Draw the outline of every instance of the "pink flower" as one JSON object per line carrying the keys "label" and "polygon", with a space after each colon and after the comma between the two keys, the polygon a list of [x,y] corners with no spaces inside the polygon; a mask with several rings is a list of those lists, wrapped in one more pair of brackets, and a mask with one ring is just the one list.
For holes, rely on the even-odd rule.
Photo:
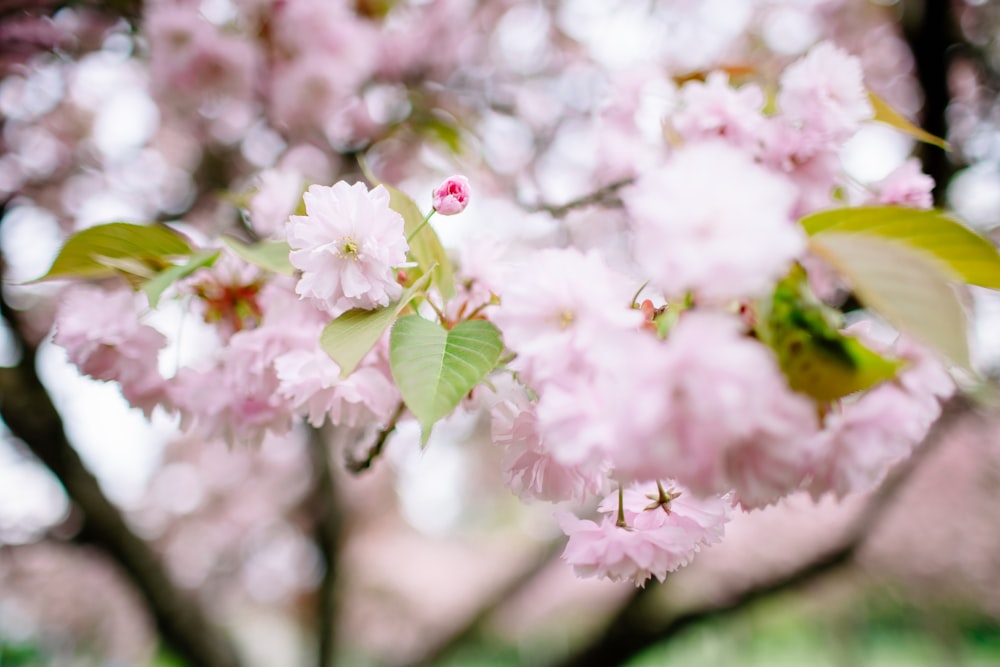
{"label": "pink flower", "polygon": [[694,311],[683,316],[666,341],[658,373],[660,387],[650,380],[647,391],[667,397],[660,403],[661,425],[658,438],[622,438],[610,456],[619,479],[651,480],[674,477],[701,497],[735,490],[739,502],[747,508],[769,504],[798,487],[810,470],[810,453],[804,445],[817,431],[816,408],[810,400],[790,390],[772,353],[759,342],[742,334],[740,322],[732,316]]}
{"label": "pink flower", "polygon": [[934,187],[934,180],[922,171],[919,160],[914,158],[906,161],[881,181],[874,184],[875,196],[875,201],[881,204],[905,206],[922,209],[930,209],[933,205],[932,191]]}
{"label": "pink flower", "polygon": [[403,218],[389,207],[389,193],[380,185],[369,191],[363,183],[349,185],[341,180],[332,187],[312,185],[304,195],[307,216],[292,216],[287,230],[288,240],[291,247],[290,262],[303,273],[296,286],[296,294],[312,300],[331,315],[336,316],[352,308],[370,309],[387,305],[401,294],[394,267],[405,262],[408,246],[404,234]]}
{"label": "pink flower", "polygon": [[238,331],[258,326],[263,315],[260,297],[260,292],[267,281],[261,269],[245,261],[226,246],[220,251],[219,257],[211,267],[200,269],[177,284],[177,291],[195,296],[194,306],[202,315],[206,322],[214,325],[218,334],[225,340]]}
{"label": "pink flower", "polygon": [[[909,363],[894,381],[882,383],[862,395],[845,399],[839,409],[826,416],[823,430],[812,443],[816,464],[809,490],[816,499],[829,492],[841,497],[853,492],[869,491],[881,481],[891,466],[908,457],[914,446],[924,438],[942,411],[939,400],[949,397],[956,389],[954,382],[940,361],[923,347],[901,336],[889,351]],[[855,324],[851,329],[864,333],[864,327]],[[876,349],[881,346],[866,341]]]}
{"label": "pink flower", "polygon": [[303,181],[302,176],[293,169],[267,169],[259,174],[256,181],[256,190],[252,195],[248,203],[248,219],[254,230],[260,235],[266,237],[280,236],[290,216],[294,213],[302,195]]}
{"label": "pink flower", "polygon": [[691,292],[702,299],[721,300],[757,296],[767,293],[805,248],[805,236],[792,219],[792,209],[796,199],[796,190],[787,179],[762,167],[746,154],[725,143],[714,141],[693,144],[680,149],[663,168],[644,174],[634,186],[622,193],[634,230],[633,246],[635,258],[652,285],[672,297]]}
{"label": "pink flower", "polygon": [[311,425],[319,428],[327,418],[335,426],[343,425],[356,427],[375,422],[386,424],[399,401],[399,393],[389,376],[388,369],[381,369],[369,362],[358,368],[346,379],[340,378],[340,367],[322,350],[317,348],[312,350],[295,350],[277,358],[274,364],[280,384],[279,393],[290,401],[296,414],[305,415]]}
{"label": "pink flower", "polygon": [[461,175],[455,175],[448,178],[434,190],[432,204],[435,211],[442,215],[454,215],[463,212],[468,204],[471,193],[468,179]]}
{"label": "pink flower", "polygon": [[609,514],[599,523],[579,519],[567,513],[557,515],[562,529],[570,537],[562,556],[581,577],[597,576],[617,581],[631,580],[635,585],[643,585],[651,576],[663,581],[668,573],[688,564],[702,547],[717,543],[721,538],[731,512],[728,502],[718,497],[700,501],[686,497],[685,491],[669,486],[665,488],[675,498],[661,506],[646,507],[655,502],[645,494],[657,495],[654,484],[625,493],[624,503],[626,526],[617,526],[617,494],[607,497],[599,509]]}
{"label": "pink flower", "polygon": [[574,249],[549,249],[533,254],[512,276],[501,296],[501,306],[491,313],[491,318],[503,332],[505,343],[520,355],[514,364],[529,385],[577,367],[587,358],[589,345],[616,331],[634,329],[641,325],[642,317],[638,311],[630,309],[629,304],[634,288],[621,276],[610,269],[600,255],[595,252],[584,254]]}
{"label": "pink flower", "polygon": [[503,400],[493,407],[491,432],[493,442],[505,448],[503,463],[504,481],[513,492],[523,499],[533,498],[551,501],[582,500],[590,494],[600,493],[605,490],[607,478],[605,466],[595,465],[566,465],[555,458],[542,439],[538,431],[537,419],[533,406],[525,400],[520,405],[510,400]]}
{"label": "pink flower", "polygon": [[204,439],[222,438],[231,443],[235,442],[259,444],[267,432],[280,434],[289,431],[292,425],[292,409],[287,400],[278,393],[279,382],[273,366],[274,359],[286,349],[287,343],[282,335],[271,327],[237,332],[233,335],[219,360],[214,367],[201,371],[186,367],[181,369],[171,382],[170,393],[174,409],[180,412],[182,428],[193,429]]}
{"label": "pink flower", "polygon": [[671,124],[679,136],[688,141],[711,138],[722,138],[736,147],[755,152],[759,147],[761,130],[764,124],[763,109],[765,99],[760,87],[750,84],[735,90],[729,83],[728,75],[722,72],[711,72],[704,83],[696,80],[685,83],[680,92],[682,108],[670,117]]}
{"label": "pink flower", "polygon": [[158,353],[166,344],[166,338],[156,330],[139,322],[139,300],[143,298],[128,290],[109,291],[87,285],[78,285],[66,290],[56,318],[53,342],[66,348],[68,357],[83,373],[99,380],[119,381],[124,396],[130,404],[141,409],[148,415],[165,394],[165,383],[158,370]]}
{"label": "pink flower", "polygon": [[816,132],[828,141],[836,143],[842,142],[854,134],[862,122],[871,118],[874,114],[864,85],[861,61],[828,42],[816,46],[803,58],[789,66],[782,75],[777,100],[782,116],[811,132]]}

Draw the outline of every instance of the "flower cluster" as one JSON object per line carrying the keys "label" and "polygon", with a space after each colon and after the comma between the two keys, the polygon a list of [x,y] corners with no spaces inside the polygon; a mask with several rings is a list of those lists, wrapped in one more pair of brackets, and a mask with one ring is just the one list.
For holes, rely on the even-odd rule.
{"label": "flower cluster", "polygon": [[[143,304],[130,294],[85,287],[67,294],[54,336],[85,374],[119,382],[131,403],[149,413],[157,404],[203,437],[258,442],[268,433],[287,433],[296,423],[394,427],[403,399],[394,380],[388,333],[373,334],[356,369],[342,368],[319,343],[331,319],[380,317],[385,327],[403,310],[440,321],[442,335],[465,321],[486,319],[500,331],[508,354],[498,371],[514,379],[491,384],[492,441],[503,450],[503,480],[521,499],[585,503],[603,495],[598,522],[563,513],[558,520],[569,539],[564,556],[579,574],[643,584],[689,563],[698,551],[720,540],[733,511],[766,507],[797,491],[838,496],[869,489],[924,436],[954,385],[936,358],[907,338],[882,346],[858,330],[840,332],[810,294],[782,326],[829,326],[801,340],[774,343],[769,311],[782,284],[814,265],[800,217],[838,204],[847,182],[840,169],[840,151],[873,113],[856,58],[825,42],[785,69],[771,110],[761,89],[752,83],[736,86],[719,70],[679,86],[676,107],[663,123],[668,145],[619,191],[625,234],[590,232],[585,250],[566,228],[548,246],[505,251],[498,243],[470,243],[463,249],[456,283],[446,289],[425,256],[435,237],[422,231],[433,212],[451,216],[467,209],[471,188],[465,176],[450,176],[431,192],[431,211],[422,221],[408,207],[406,223],[387,188],[343,181],[308,187],[297,207],[306,178],[295,168],[260,172],[248,206],[251,228],[274,246],[288,245],[289,276],[266,270],[225,249],[214,262],[171,287],[215,331],[217,346],[169,375],[161,375],[156,356],[167,340],[140,320]],[[331,128],[323,116],[378,66],[355,13],[297,1],[278,3],[268,22],[272,64],[281,75],[270,82],[277,125]],[[154,4],[150,40],[154,61],[171,63],[156,79],[195,99],[210,88],[223,97],[249,94],[245,40],[237,30],[212,41],[213,28],[183,9]],[[828,348],[848,339],[896,370],[848,396],[819,397],[791,379],[787,356],[822,353],[802,348],[822,334]],[[909,162],[872,188],[867,201],[927,207],[931,182]],[[248,23],[265,20],[250,1],[235,4]],[[327,68],[325,56],[357,59],[357,67]],[[450,261],[442,251],[432,260],[437,267]],[[229,83],[215,91],[212,72]],[[324,45],[318,52],[301,49],[306,42]],[[436,357],[426,367],[439,370],[444,362]],[[407,271],[418,266],[419,286]],[[455,401],[470,393],[463,384]]]}
{"label": "flower cluster", "polygon": [[[844,185],[839,167],[840,148],[873,115],[857,60],[828,43],[818,46],[782,74],[775,113],[764,113],[765,96],[753,83],[734,88],[722,72],[682,85],[676,110],[664,123],[677,145],[621,192],[631,231],[631,263],[614,271],[603,254],[572,249],[544,250],[529,257],[504,285],[501,307],[490,315],[517,356],[510,366],[524,387],[493,407],[493,440],[504,449],[505,480],[519,496],[554,501],[585,498],[615,485],[648,490],[659,484],[660,496],[629,491],[617,502],[613,493],[601,507],[609,516],[597,523],[563,514],[560,522],[570,541],[563,556],[581,574],[642,583],[684,565],[701,548],[718,540],[729,513],[721,507],[761,508],[801,489],[818,496],[868,490],[921,439],[939,413],[938,401],[954,389],[941,364],[908,340],[883,351],[904,361],[905,369],[895,378],[830,405],[791,388],[777,353],[759,335],[767,299],[796,263],[809,261],[804,230],[796,221],[802,214],[835,205],[836,190]],[[877,202],[926,206],[927,180],[911,163],[876,187]],[[662,484],[683,489],[684,502],[666,501]],[[652,296],[640,306],[633,301],[637,290]]]}

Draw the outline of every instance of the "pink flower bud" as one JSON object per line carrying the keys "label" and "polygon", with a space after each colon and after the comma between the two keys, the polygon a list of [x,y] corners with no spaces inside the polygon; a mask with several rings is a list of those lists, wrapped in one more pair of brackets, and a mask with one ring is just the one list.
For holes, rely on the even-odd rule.
{"label": "pink flower bud", "polygon": [[442,215],[454,215],[462,212],[467,206],[471,192],[468,179],[460,174],[448,178],[433,191],[433,207],[436,212]]}

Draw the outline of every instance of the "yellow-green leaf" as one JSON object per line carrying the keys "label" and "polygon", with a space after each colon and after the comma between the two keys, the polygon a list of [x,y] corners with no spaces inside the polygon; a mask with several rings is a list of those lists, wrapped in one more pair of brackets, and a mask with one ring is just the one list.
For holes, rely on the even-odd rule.
{"label": "yellow-green leaf", "polygon": [[798,266],[776,288],[772,297],[761,304],[757,332],[760,340],[773,349],[792,389],[808,395],[822,403],[828,403],[853,393],[866,390],[895,376],[902,365],[899,361],[885,357],[865,346],[860,340],[842,333],[843,319],[840,313],[822,303],[810,292],[805,272]]}
{"label": "yellow-green leaf", "polygon": [[322,332],[320,340],[321,346],[340,367],[342,379],[349,376],[403,309],[429,282],[431,275],[428,273],[422,276],[403,292],[400,299],[386,307],[371,310],[353,309],[342,314],[327,325]]}
{"label": "yellow-green leaf", "polygon": [[893,108],[880,97],[869,91],[869,100],[874,110],[874,120],[891,126],[907,134],[920,141],[934,145],[946,150],[950,150],[950,145],[945,140],[927,132],[913,123]]}
{"label": "yellow-green leaf", "polygon": [[121,271],[147,277],[154,274],[168,263],[167,258],[188,255],[194,250],[183,236],[168,227],[117,222],[90,227],[71,236],[67,239],[47,273],[37,281],[67,278],[94,278],[111,276]]}
{"label": "yellow-green leaf", "polygon": [[239,256],[248,262],[266,270],[286,275],[294,275],[295,270],[288,258],[290,248],[287,242],[281,241],[265,241],[250,245],[244,243],[232,237],[223,236],[222,241]]}
{"label": "yellow-green leaf", "polygon": [[393,377],[406,405],[419,421],[422,428],[422,443],[426,444],[433,426],[437,421],[451,413],[461,400],[495,368],[503,348],[499,332],[492,324],[484,320],[463,321],[449,331],[438,324],[411,314],[397,320],[390,334],[390,365]]}
{"label": "yellow-green leaf", "polygon": [[970,369],[965,313],[950,283],[952,276],[933,255],[902,242],[865,233],[845,233],[829,231],[813,236],[810,240],[810,249],[828,262],[850,283],[859,300],[894,326],[928,345],[952,363]]}
{"label": "yellow-green leaf", "polygon": [[161,295],[170,285],[202,268],[211,266],[219,256],[220,250],[205,250],[191,256],[188,262],[178,265],[173,265],[154,276],[141,285],[141,290],[147,294],[151,307],[156,308]]}
{"label": "yellow-green leaf", "polygon": [[954,279],[974,285],[1000,290],[1000,254],[990,241],[939,210],[923,210],[892,206],[877,206],[828,210],[808,216],[801,221],[808,234],[813,235],[830,232],[845,233],[863,233],[896,241],[930,254],[945,264],[955,274]]}

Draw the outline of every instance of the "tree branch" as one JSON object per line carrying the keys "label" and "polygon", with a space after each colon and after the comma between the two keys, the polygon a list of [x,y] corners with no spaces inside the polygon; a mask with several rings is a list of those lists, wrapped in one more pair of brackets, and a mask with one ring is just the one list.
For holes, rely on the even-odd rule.
{"label": "tree branch", "polygon": [[659,590],[656,585],[637,590],[595,640],[557,663],[553,667],[577,667],[621,665],[645,649],[672,638],[689,627],[739,612],[758,600],[808,584],[850,562],[874,527],[883,517],[904,484],[926,456],[943,438],[957,420],[971,411],[973,406],[969,399],[958,397],[945,404],[943,414],[928,436],[909,459],[894,471],[873,496],[865,510],[847,531],[839,544],[788,572],[745,589],[722,601],[714,600],[666,619],[659,617],[645,602]]}
{"label": "tree branch", "polygon": [[578,208],[596,205],[600,205],[608,207],[621,206],[621,201],[617,195],[618,190],[634,183],[635,178],[624,178],[608,184],[592,192],[560,205],[542,204],[526,207],[533,211],[540,212],[547,212],[555,218],[561,218]]}
{"label": "tree branch", "polygon": [[[904,4],[904,32],[909,46],[914,56],[918,81],[924,93],[924,103],[922,115],[922,128],[933,135],[947,138],[947,124],[946,111],[950,101],[948,78],[952,50],[959,42],[951,7],[951,0],[911,0]],[[921,142],[918,149],[923,170],[935,180],[934,198],[935,206],[944,204],[946,187],[956,167],[942,148]]]}
{"label": "tree branch", "polygon": [[35,348],[21,336],[16,315],[4,299],[0,299],[0,310],[20,344],[22,353],[19,363],[13,367],[0,368],[0,416],[9,428],[58,479],[83,515],[81,529],[76,539],[93,543],[105,551],[122,569],[144,598],[164,641],[181,657],[195,667],[239,667],[240,661],[230,640],[212,625],[198,603],[175,587],[158,556],[147,543],[130,529],[120,511],[104,494],[97,480],[86,467],[66,437],[61,418],[35,370]]}

